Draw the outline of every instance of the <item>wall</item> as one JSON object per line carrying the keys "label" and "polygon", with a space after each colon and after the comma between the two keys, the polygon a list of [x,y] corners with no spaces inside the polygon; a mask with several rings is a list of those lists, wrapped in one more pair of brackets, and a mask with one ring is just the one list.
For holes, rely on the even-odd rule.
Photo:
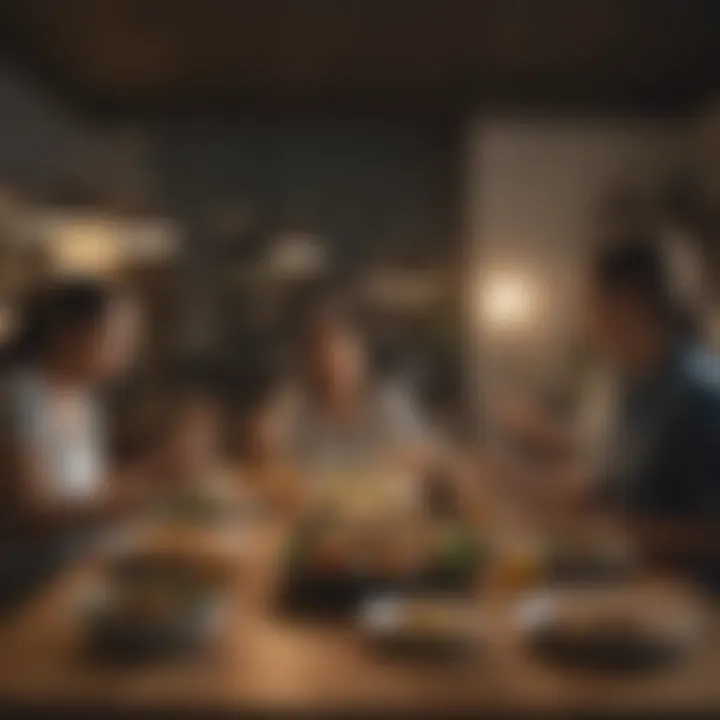
{"label": "wall", "polygon": [[[266,238],[292,225],[319,232],[331,241],[338,266],[350,267],[380,255],[420,250],[443,258],[455,251],[458,192],[456,136],[450,126],[421,126],[408,122],[297,122],[292,120],[227,122],[176,122],[137,128],[94,126],[36,86],[0,67],[0,183],[47,187],[76,183],[90,184],[121,195],[156,196],[189,230],[190,272],[207,288],[209,276],[196,273],[199,265],[224,264],[223,250],[213,246],[209,230],[214,211],[224,203],[247,208],[254,234]],[[480,363],[498,362],[521,373],[548,376],[562,374],[565,348],[575,329],[579,305],[578,272],[593,236],[593,219],[599,198],[617,182],[647,190],[659,185],[677,161],[684,129],[650,122],[620,122],[486,119],[473,124],[467,135],[466,214],[469,336],[474,376]],[[522,329],[499,333],[479,320],[478,294],[495,275],[525,278],[532,291],[533,316]]]}
{"label": "wall", "polygon": [[[602,200],[616,187],[630,188],[651,195],[679,162],[685,130],[682,124],[633,121],[543,120],[523,122],[508,120],[486,120],[474,124],[469,130],[467,159],[468,317],[471,341],[471,376],[483,375],[486,382],[480,392],[501,372],[532,382],[546,383],[565,374],[568,344],[576,332],[582,300],[580,290],[581,270],[598,228],[598,213]],[[515,318],[513,327],[501,327],[486,318],[488,298],[483,294],[498,276],[526,286],[524,318]],[[514,305],[524,305],[522,296]]]}
{"label": "wall", "polygon": [[146,199],[154,194],[153,173],[145,154],[146,144],[144,135],[123,124],[116,126],[97,124],[85,118],[68,104],[48,93],[45,88],[7,66],[0,66],[0,185],[20,187],[35,192],[52,191],[66,187],[98,190],[101,196]]}
{"label": "wall", "polygon": [[0,182],[33,187],[50,185],[86,177],[90,172],[92,157],[88,140],[90,133],[80,119],[32,83],[16,75],[8,67],[0,67]]}
{"label": "wall", "polygon": [[[13,68],[0,65],[0,186],[42,196],[60,190],[81,195],[89,190],[101,199],[156,205],[178,220],[188,237],[183,238],[183,264],[177,308],[180,345],[227,340],[224,331],[248,309],[265,310],[265,297],[236,295],[233,272],[241,266],[247,252],[264,248],[281,234],[302,232],[318,235],[329,245],[332,269],[343,276],[357,276],[363,266],[391,262],[446,263],[458,254],[458,132],[451,124],[420,122],[413,119],[332,117],[320,118],[172,118],[162,121],[134,121],[128,118],[97,123]],[[227,213],[245,217],[225,238],[217,227],[227,223]]]}
{"label": "wall", "polygon": [[[217,299],[228,287],[228,275],[250,255],[263,253],[270,244],[286,233],[301,233],[319,237],[329,251],[329,273],[353,280],[372,262],[415,261],[425,265],[452,257],[458,250],[457,208],[459,135],[452,125],[423,124],[408,120],[335,117],[204,120],[176,119],[151,125],[147,132],[158,189],[164,205],[188,228],[188,318],[187,328],[210,328],[223,314]],[[233,322],[250,306],[261,310],[267,305],[257,292],[247,300],[238,295],[221,305],[232,305]],[[226,328],[216,328],[211,336],[233,331]],[[223,233],[218,225],[230,224],[230,231]]]}
{"label": "wall", "polygon": [[267,235],[291,227],[321,232],[340,250],[335,260],[342,268],[372,254],[387,252],[389,246],[398,249],[432,249],[446,230],[455,187],[456,135],[450,126],[424,126],[409,122],[287,118],[276,120],[242,120],[222,122],[168,122],[152,128],[153,163],[166,203],[207,236],[214,212],[224,205],[244,207],[250,226]]}

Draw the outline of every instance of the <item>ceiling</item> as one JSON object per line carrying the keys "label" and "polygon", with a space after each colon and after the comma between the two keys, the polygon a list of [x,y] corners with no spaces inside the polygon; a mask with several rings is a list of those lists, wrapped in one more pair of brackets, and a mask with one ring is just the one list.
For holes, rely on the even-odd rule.
{"label": "ceiling", "polygon": [[463,111],[482,105],[550,108],[565,105],[581,108],[613,107],[646,108],[677,107],[703,99],[716,87],[720,65],[720,3],[708,0],[209,0],[0,0],[0,17],[6,53],[56,89],[91,107],[120,111],[193,109],[331,107],[449,111]]}

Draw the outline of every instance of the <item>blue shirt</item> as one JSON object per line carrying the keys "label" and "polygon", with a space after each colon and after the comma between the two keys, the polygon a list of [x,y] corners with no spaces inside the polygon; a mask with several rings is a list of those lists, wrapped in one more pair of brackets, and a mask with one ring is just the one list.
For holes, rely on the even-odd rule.
{"label": "blue shirt", "polygon": [[625,383],[621,390],[620,403],[614,434],[615,459],[613,476],[609,477],[616,501],[631,514],[684,520],[703,519],[716,520],[720,518],[720,364],[715,357],[692,348],[678,347],[656,373],[639,381]]}

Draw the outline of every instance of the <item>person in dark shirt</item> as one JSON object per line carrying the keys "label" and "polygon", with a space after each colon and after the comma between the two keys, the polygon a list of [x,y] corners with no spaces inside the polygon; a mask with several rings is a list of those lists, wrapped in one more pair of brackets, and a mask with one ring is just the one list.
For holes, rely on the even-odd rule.
{"label": "person in dark shirt", "polygon": [[602,481],[602,497],[628,518],[628,526],[644,551],[655,558],[692,563],[701,559],[703,568],[718,568],[720,503],[720,363],[687,332],[686,317],[680,313],[671,291],[670,269],[657,243],[651,238],[631,237],[603,248],[594,260],[590,272],[588,320],[590,338],[614,376],[615,399],[596,476]]}

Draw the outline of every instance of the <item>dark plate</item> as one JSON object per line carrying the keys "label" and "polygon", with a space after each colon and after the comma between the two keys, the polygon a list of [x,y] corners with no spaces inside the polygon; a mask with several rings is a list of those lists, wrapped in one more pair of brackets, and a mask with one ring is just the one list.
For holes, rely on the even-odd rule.
{"label": "dark plate", "polygon": [[[659,668],[679,662],[692,647],[698,633],[698,618],[690,607],[668,602],[658,611],[657,604],[649,616],[633,619],[637,611],[637,594],[633,599],[632,590],[628,592],[628,612],[617,616],[617,610],[609,607],[611,597],[622,602],[622,590],[602,590],[576,591],[572,589],[539,593],[522,602],[518,617],[527,642],[533,651],[546,659],[571,667],[610,671],[639,671]],[[593,625],[578,626],[578,611],[589,614],[586,623],[594,617]],[[647,601],[655,604],[663,602],[660,593]]]}
{"label": "dark plate", "polygon": [[368,597],[391,594],[471,595],[476,587],[476,569],[469,569],[465,572],[435,567],[411,576],[385,577],[376,577],[355,573],[322,573],[304,572],[302,568],[295,568],[287,572],[280,586],[280,605],[284,610],[295,613],[322,614],[345,614],[355,612],[362,601]]}
{"label": "dark plate", "polygon": [[674,664],[682,659],[686,649],[685,644],[668,638],[636,635],[625,633],[606,633],[573,637],[558,629],[551,627],[531,633],[530,639],[533,649],[541,655],[556,662],[573,667],[583,667],[608,671],[637,671],[650,670]]}
{"label": "dark plate", "polygon": [[175,613],[172,618],[159,622],[141,621],[116,615],[108,606],[101,603],[90,609],[86,621],[86,633],[87,647],[94,656],[123,661],[154,661],[167,658],[184,657],[201,652],[209,647],[217,630],[219,606],[216,602],[206,601],[195,605],[180,613]]}
{"label": "dark plate", "polygon": [[425,593],[440,594],[468,594],[474,592],[477,578],[485,564],[486,553],[470,539],[467,533],[456,531],[444,548],[445,557],[437,557],[421,569],[405,575],[382,575],[362,569],[330,569],[318,572],[310,561],[316,526],[300,527],[290,538],[284,550],[284,570],[280,590],[280,603],[283,608],[297,612],[342,614],[355,611],[362,600],[372,595]]}
{"label": "dark plate", "polygon": [[406,636],[372,638],[371,646],[385,657],[405,661],[409,660],[421,663],[452,662],[465,662],[478,656],[478,644],[468,639],[415,638]]}
{"label": "dark plate", "polygon": [[283,609],[292,613],[309,614],[345,614],[354,612],[365,597],[375,594],[406,589],[412,580],[407,579],[375,579],[351,573],[305,573],[301,570],[288,572],[281,586],[280,595],[280,602]]}

